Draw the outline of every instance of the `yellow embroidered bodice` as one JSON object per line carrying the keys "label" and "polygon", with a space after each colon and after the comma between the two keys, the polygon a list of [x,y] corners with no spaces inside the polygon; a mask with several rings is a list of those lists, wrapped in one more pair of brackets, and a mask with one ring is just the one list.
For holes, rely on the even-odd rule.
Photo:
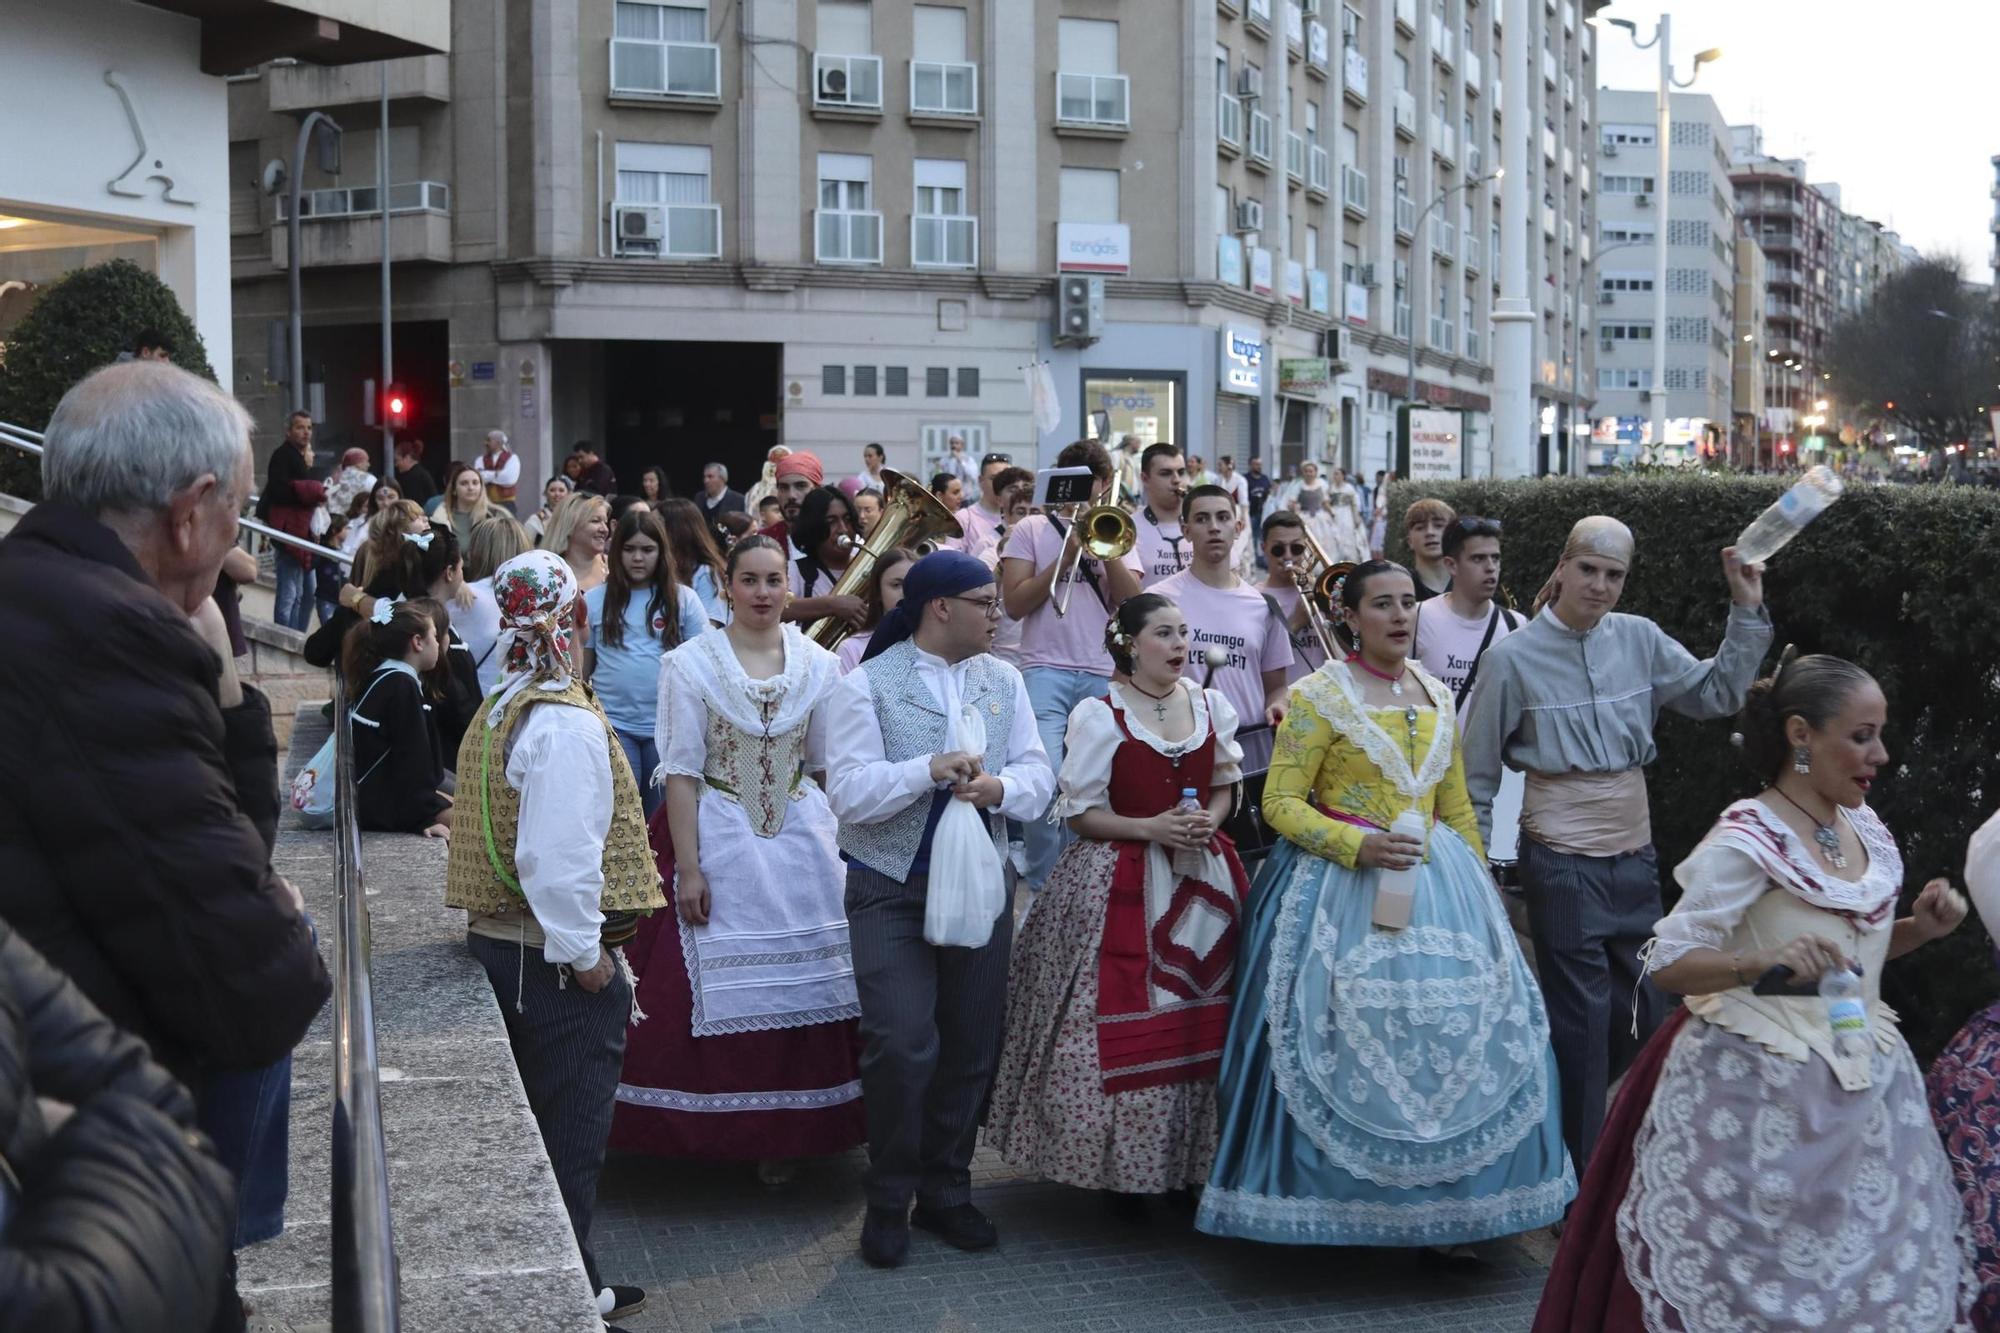
{"label": "yellow embroidered bodice", "polygon": [[1330,663],[1297,683],[1291,691],[1287,714],[1277,733],[1262,802],[1264,817],[1275,831],[1306,851],[1353,869],[1362,841],[1373,830],[1327,817],[1317,806],[1352,815],[1381,830],[1411,807],[1452,827],[1482,861],[1485,856],[1465,782],[1450,691],[1413,662],[1411,667],[1428,699],[1412,694],[1409,707],[1373,708],[1364,706],[1345,663]]}

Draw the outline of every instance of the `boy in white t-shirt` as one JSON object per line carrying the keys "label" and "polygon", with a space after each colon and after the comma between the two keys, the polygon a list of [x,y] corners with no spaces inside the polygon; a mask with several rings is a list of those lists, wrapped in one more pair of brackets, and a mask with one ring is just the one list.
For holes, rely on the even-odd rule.
{"label": "boy in white t-shirt", "polygon": [[1426,669],[1452,690],[1461,726],[1481,658],[1493,645],[1523,623],[1521,617],[1497,604],[1501,564],[1501,525],[1495,520],[1473,516],[1457,517],[1442,533],[1442,559],[1451,581],[1447,593],[1419,605],[1415,653]]}
{"label": "boy in white t-shirt", "polygon": [[[1019,623],[1018,662],[1048,760],[1060,771],[1064,752],[1063,739],[1070,712],[1083,700],[1105,695],[1113,667],[1103,639],[1111,613],[1121,601],[1141,591],[1135,554],[1108,565],[1087,556],[1077,563],[1073,524],[1067,519],[1032,513],[1009,531],[998,569],[1006,615]],[[1040,818],[1024,822],[1025,880],[1039,890],[1060,851],[1072,836],[1065,820],[1052,824]],[[1056,467],[1090,467],[1094,478],[1094,499],[1112,493],[1114,469],[1107,451],[1095,440],[1080,440],[1060,451]],[[1065,615],[1056,614],[1057,599],[1066,599]]]}

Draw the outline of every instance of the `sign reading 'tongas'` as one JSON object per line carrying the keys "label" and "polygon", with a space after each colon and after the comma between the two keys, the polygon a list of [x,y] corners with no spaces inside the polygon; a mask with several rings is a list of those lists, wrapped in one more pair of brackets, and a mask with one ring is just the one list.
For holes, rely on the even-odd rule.
{"label": "sign reading 'tongas'", "polygon": [[1057,223],[1057,270],[1118,274],[1130,272],[1130,232],[1127,224],[1067,223]]}

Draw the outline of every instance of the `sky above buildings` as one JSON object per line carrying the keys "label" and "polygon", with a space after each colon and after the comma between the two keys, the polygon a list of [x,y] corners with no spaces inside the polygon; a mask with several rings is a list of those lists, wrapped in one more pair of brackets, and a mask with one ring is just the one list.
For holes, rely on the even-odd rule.
{"label": "sky above buildings", "polygon": [[1652,90],[1657,85],[1658,51],[1638,51],[1626,32],[1603,23],[1606,16],[1633,20],[1647,39],[1663,9],[1673,15],[1672,47],[1676,77],[1687,78],[1696,51],[1720,45],[1725,58],[1704,66],[1693,89],[1714,98],[1729,124],[1760,123],[1765,149],[1772,156],[1805,159],[1813,182],[1838,182],[1844,210],[1888,224],[1921,253],[1954,253],[1974,281],[1990,278],[1993,155],[2000,152],[2000,112],[1995,111],[1993,54],[2000,49],[2000,3],[1986,0],[1743,0],[1616,0],[1600,14],[1599,57],[1601,87]]}

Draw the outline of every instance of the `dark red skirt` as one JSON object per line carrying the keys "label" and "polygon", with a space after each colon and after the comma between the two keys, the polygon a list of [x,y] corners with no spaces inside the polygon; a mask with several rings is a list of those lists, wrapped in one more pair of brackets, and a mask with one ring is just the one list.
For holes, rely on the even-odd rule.
{"label": "dark red skirt", "polygon": [[1616,1216],[1630,1185],[1636,1136],[1648,1110],[1673,1039],[1688,1019],[1687,1009],[1677,1006],[1654,1034],[1626,1074],[1618,1094],[1607,1115],[1579,1193],[1570,1210],[1533,1327],[1533,1333],[1645,1333],[1640,1301],[1626,1276],[1616,1232]]}
{"label": "dark red skirt", "polygon": [[637,999],[646,1019],[630,1029],[610,1139],[612,1150],[666,1156],[749,1161],[811,1157],[843,1152],[866,1141],[858,1068],[861,1045],[856,1021],[700,1038],[692,1036],[692,998],[673,901],[673,854],[664,804],[648,827],[670,906],[644,919],[625,952],[639,981]]}

